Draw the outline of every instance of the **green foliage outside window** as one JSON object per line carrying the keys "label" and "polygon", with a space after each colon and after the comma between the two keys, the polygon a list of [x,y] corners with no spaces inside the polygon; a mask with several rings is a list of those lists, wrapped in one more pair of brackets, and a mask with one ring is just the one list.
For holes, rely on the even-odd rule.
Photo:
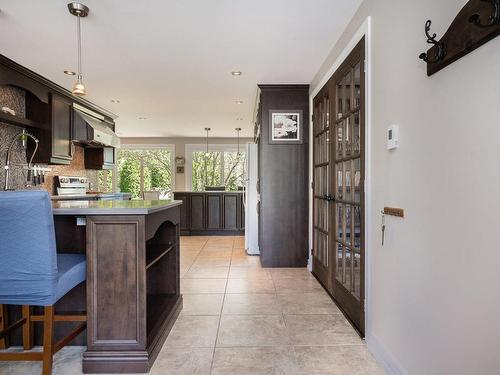
{"label": "green foliage outside window", "polygon": [[[141,197],[143,191],[155,190],[160,191],[163,196],[168,192],[172,190],[172,172],[171,153],[165,149],[136,150],[120,149],[117,154],[118,178],[118,184],[120,191],[131,193],[133,198],[137,198]],[[141,186],[141,170],[143,175],[143,186]]]}
{"label": "green foliage outside window", "polygon": [[240,187],[244,185],[244,164],[245,154],[234,152],[204,152],[194,152],[192,162],[192,191],[201,191],[205,190],[205,186],[225,186],[227,191],[236,191]]}

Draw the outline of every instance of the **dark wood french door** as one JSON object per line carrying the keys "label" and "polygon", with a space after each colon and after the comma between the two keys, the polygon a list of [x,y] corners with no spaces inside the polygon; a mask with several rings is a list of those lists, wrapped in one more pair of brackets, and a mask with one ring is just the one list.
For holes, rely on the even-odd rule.
{"label": "dark wood french door", "polygon": [[314,220],[313,243],[313,271],[360,332],[364,334],[364,320],[365,240],[364,236],[365,214],[364,180],[365,176],[365,107],[364,38],[356,47],[338,69],[330,80],[314,99],[314,205],[313,210]]}

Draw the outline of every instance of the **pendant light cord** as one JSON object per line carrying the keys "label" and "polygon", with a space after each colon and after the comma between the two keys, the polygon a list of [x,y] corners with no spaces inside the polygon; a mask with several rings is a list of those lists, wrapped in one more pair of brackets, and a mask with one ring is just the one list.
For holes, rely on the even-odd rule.
{"label": "pendant light cord", "polygon": [[78,76],[78,80],[81,80],[82,76],[81,57],[81,33],[80,16],[77,16],[77,33],[78,53]]}

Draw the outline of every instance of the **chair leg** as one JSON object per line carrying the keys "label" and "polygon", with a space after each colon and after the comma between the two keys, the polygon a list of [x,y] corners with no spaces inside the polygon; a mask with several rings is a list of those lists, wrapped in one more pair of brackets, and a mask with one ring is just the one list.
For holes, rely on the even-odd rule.
{"label": "chair leg", "polygon": [[[8,326],[8,320],[7,305],[0,304],[0,332],[4,331]],[[0,349],[7,349],[9,346],[9,341],[7,336],[0,338]]]}
{"label": "chair leg", "polygon": [[34,325],[31,319],[31,306],[27,305],[22,305],[22,316],[26,321],[22,328],[23,338],[23,344],[24,350],[31,350],[33,347],[34,329]]}
{"label": "chair leg", "polygon": [[52,373],[53,356],[54,346],[54,309],[53,305],[51,306],[45,306],[44,311],[44,324],[43,355],[43,368],[42,375],[51,375]]}

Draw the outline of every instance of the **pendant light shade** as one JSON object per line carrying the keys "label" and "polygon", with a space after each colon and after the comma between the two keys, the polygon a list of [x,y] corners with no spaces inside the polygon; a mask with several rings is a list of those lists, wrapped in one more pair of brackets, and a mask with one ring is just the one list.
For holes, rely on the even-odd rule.
{"label": "pendant light shade", "polygon": [[76,2],[72,2],[68,4],[68,8],[69,12],[77,18],[77,39],[78,57],[78,61],[77,80],[73,86],[72,93],[75,95],[82,96],[86,95],[86,90],[85,86],[83,82],[82,67],[81,50],[81,32],[80,19],[87,16],[89,12],[89,8],[81,3]]}

